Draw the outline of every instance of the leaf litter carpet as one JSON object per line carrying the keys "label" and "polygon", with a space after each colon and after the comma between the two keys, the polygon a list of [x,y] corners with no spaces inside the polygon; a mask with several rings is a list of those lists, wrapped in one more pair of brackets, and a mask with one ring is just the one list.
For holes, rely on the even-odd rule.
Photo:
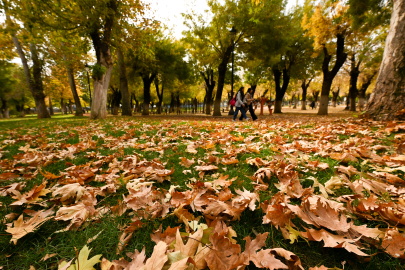
{"label": "leaf litter carpet", "polygon": [[[382,254],[398,261],[405,259],[405,123],[384,123],[355,119],[301,118],[296,117],[253,122],[157,120],[109,119],[97,122],[85,121],[72,124],[39,123],[36,127],[21,126],[4,130],[0,134],[0,199],[3,246],[0,264],[11,269],[18,269],[20,242],[39,232],[42,226],[55,223],[59,229],[51,234],[47,241],[53,241],[65,233],[86,231],[109,218],[125,217],[125,223],[114,228],[118,233],[110,253],[89,257],[92,245],[103,232],[88,237],[86,245],[71,248],[71,257],[63,257],[56,248],[55,253],[42,255],[40,261],[28,262],[31,268],[52,269],[102,269],[221,269],[326,269],[335,265],[319,265],[299,256],[283,247],[297,245],[304,249],[311,249],[313,243],[319,242],[321,250],[340,249],[351,258],[357,258],[365,263]],[[136,237],[152,220],[154,225],[152,233],[147,236],[152,245],[135,250],[129,248]],[[251,211],[265,230],[259,233],[247,221],[244,230],[235,229],[245,213]],[[270,239],[276,232],[286,240],[275,241]],[[173,227],[161,225],[170,218]],[[342,261],[340,267],[344,268],[346,261]]]}

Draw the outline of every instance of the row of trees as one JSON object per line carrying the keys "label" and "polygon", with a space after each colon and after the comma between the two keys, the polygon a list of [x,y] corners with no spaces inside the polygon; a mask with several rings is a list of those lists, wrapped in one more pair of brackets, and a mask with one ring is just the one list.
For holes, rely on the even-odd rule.
{"label": "row of trees", "polygon": [[[180,97],[194,99],[197,95],[204,96],[206,114],[211,114],[211,106],[214,105],[214,116],[221,115],[221,102],[232,98],[235,93],[223,90],[230,80],[230,63],[232,52],[236,52],[236,65],[244,72],[244,81],[254,89],[261,84],[267,84],[275,89],[275,113],[280,113],[283,99],[288,91],[293,94],[299,84],[302,89],[302,101],[306,100],[308,90],[314,82],[319,82],[320,103],[318,114],[327,116],[329,100],[335,99],[340,92],[332,91],[333,87],[340,84],[339,77],[349,81],[350,110],[355,110],[358,99],[360,109],[364,107],[366,91],[376,78],[375,89],[367,108],[369,113],[376,118],[385,119],[403,117],[401,113],[393,114],[404,109],[404,72],[405,38],[402,30],[405,23],[400,15],[405,8],[404,0],[391,1],[329,0],[317,1],[307,0],[304,5],[287,10],[285,0],[224,0],[208,0],[209,12],[201,15],[184,14],[185,24],[189,27],[181,41],[175,41],[163,34],[164,26],[157,21],[147,18],[148,5],[138,0],[84,0],[62,1],[42,0],[33,2],[28,0],[0,0],[7,21],[2,27],[1,41],[8,50],[2,53],[2,59],[10,59],[16,55],[20,57],[28,88],[34,100],[39,118],[49,117],[44,100],[46,96],[55,96],[63,104],[65,100],[74,100],[76,107],[76,115],[82,115],[81,102],[88,100],[92,92],[91,119],[104,118],[107,114],[107,104],[117,109],[121,102],[123,115],[132,115],[133,102],[143,101],[143,115],[149,114],[149,105],[154,97],[159,113],[163,103],[174,105]],[[91,68],[93,90],[89,94],[76,88],[86,89],[86,75],[82,72],[84,64],[92,58],[90,50],[94,51],[96,62]],[[62,97],[68,82],[71,95]],[[236,28],[232,36],[229,31]]]}

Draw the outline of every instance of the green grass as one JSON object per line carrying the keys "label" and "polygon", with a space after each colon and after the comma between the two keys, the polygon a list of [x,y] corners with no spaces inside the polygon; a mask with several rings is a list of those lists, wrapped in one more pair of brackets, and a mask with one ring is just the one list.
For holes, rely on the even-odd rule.
{"label": "green grass", "polygon": [[[125,156],[136,155],[150,161],[155,159],[165,164],[166,169],[175,168],[170,181],[154,184],[156,188],[169,189],[171,185],[178,185],[180,191],[188,189],[186,185],[192,178],[199,179],[198,173],[192,168],[187,169],[179,164],[181,157],[203,161],[212,150],[219,152],[222,157],[227,141],[217,141],[214,149],[206,150],[200,147],[197,154],[186,153],[187,142],[200,140],[202,135],[209,139],[222,128],[230,126],[213,122],[178,121],[136,120],[132,118],[110,118],[98,121],[89,121],[87,118],[57,115],[51,119],[38,120],[31,117],[20,119],[0,120],[0,146],[4,140],[14,139],[17,143],[7,145],[1,149],[3,155],[0,161],[14,161],[14,156],[20,153],[19,148],[29,143],[32,148],[41,147],[49,143],[57,143],[56,150],[66,150],[69,146],[90,141],[96,144],[95,149],[89,149],[75,154],[73,159],[60,159],[56,158],[41,169],[58,175],[73,164],[78,166],[97,161],[88,155],[94,153],[105,156],[114,155],[121,162]],[[117,260],[136,249],[141,250],[145,245],[147,256],[151,255],[154,243],[149,236],[162,224],[163,229],[181,225],[184,232],[184,226],[172,214],[163,219],[145,220],[142,229],[135,232],[122,254],[115,254],[122,228],[131,223],[131,212],[127,211],[124,215],[116,217],[109,214],[74,231],[55,233],[66,227],[69,222],[48,221],[36,231],[21,238],[16,245],[10,242],[11,237],[4,222],[0,222],[0,265],[7,269],[29,269],[30,265],[38,269],[57,269],[58,260],[75,258],[75,247],[79,249],[85,245],[88,239],[102,231],[99,237],[88,245],[92,249],[91,256],[101,254],[109,260]],[[369,254],[379,253],[365,262],[343,249],[324,248],[322,242],[307,242],[302,239],[292,244],[283,237],[282,233],[270,224],[263,224],[264,213],[257,204],[258,209],[251,211],[247,209],[243,212],[239,221],[228,222],[237,233],[237,242],[244,248],[246,235],[255,238],[256,233],[269,232],[265,248],[281,247],[295,253],[301,260],[306,269],[318,265],[342,268],[341,262],[346,261],[345,269],[400,269],[401,261],[393,258],[372,246],[368,247],[363,251]],[[272,160],[276,154],[271,143],[263,142],[260,153],[239,153],[236,157],[240,162],[235,165],[218,165],[218,172],[207,173],[203,181],[211,181],[215,173],[227,175],[231,178],[238,177],[231,186],[232,193],[237,189],[255,190],[251,178],[258,168],[245,163],[248,158],[261,158],[265,160]],[[330,168],[326,170],[311,170],[297,169],[301,179],[312,176],[323,184],[336,174],[335,167],[341,163],[328,157],[315,156],[311,153],[311,160],[328,163]],[[165,149],[163,154],[134,147],[111,148],[110,141],[118,143],[136,139],[137,145],[152,142],[159,144],[160,136],[173,138],[165,143],[170,146]],[[98,206],[114,206],[129,192],[123,185],[117,192],[106,197],[97,196]],[[25,207],[9,207],[14,200],[9,196],[2,196],[0,200],[0,220],[12,212],[22,214]],[[269,199],[279,191],[273,185],[279,181],[275,175],[265,180],[269,185],[269,189],[259,193],[261,202]],[[44,178],[39,172],[36,177],[30,180],[23,179],[0,182],[2,186],[18,181],[27,182],[22,193],[30,190],[36,184],[41,184]],[[229,131],[232,135],[246,137],[257,134],[257,126],[243,123],[239,126],[243,131]],[[286,143],[293,143],[298,135],[289,131],[267,130],[285,139]],[[297,128],[307,134],[317,127],[317,123],[301,123]],[[335,191],[336,196],[353,194],[349,188],[341,188]],[[344,141],[358,134],[337,134],[336,140]],[[394,136],[381,138],[381,144],[393,145]],[[108,174],[109,164],[104,164],[97,174]],[[104,182],[88,181],[87,185],[95,187],[103,186]],[[358,163],[349,163],[360,171],[369,169]],[[305,226],[310,227],[299,220],[292,221],[303,231]],[[59,254],[45,262],[39,261],[47,254]],[[312,186],[314,181],[306,180],[302,182],[304,188]],[[45,198],[47,205],[52,205],[52,196],[50,192]],[[242,147],[243,142],[231,142],[234,147]],[[192,170],[192,174],[183,175],[183,170]],[[261,142],[260,134],[253,142]],[[256,269],[252,263],[246,269]],[[356,220],[356,224],[364,224],[364,221]],[[43,209],[35,205],[32,209]],[[57,182],[50,179],[49,184]],[[400,178],[404,173],[399,173]]]}

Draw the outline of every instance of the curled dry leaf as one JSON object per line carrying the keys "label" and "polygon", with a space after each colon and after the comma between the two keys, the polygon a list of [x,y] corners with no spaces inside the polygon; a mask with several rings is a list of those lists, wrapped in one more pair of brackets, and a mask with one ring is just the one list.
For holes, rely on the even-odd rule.
{"label": "curled dry leaf", "polygon": [[23,214],[21,214],[17,220],[13,222],[13,227],[8,227],[5,231],[13,235],[10,241],[17,245],[17,240],[21,238],[27,234],[32,232],[36,230],[48,220],[52,218],[50,215],[53,215],[54,211],[53,209],[48,209],[50,210],[43,210],[38,212],[30,219],[26,221],[23,220]]}

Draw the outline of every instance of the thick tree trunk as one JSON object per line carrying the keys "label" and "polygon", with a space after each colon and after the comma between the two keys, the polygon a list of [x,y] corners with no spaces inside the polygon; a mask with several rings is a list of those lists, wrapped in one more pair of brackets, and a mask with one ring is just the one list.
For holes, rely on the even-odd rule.
{"label": "thick tree trunk", "polygon": [[2,103],[2,107],[1,109],[0,116],[1,114],[3,118],[8,118],[10,117],[9,114],[8,102],[7,99],[3,98],[1,98]]}
{"label": "thick tree trunk", "polygon": [[203,110],[207,115],[210,115],[211,113],[211,102],[213,97],[213,93],[216,83],[214,80],[214,73],[212,69],[210,69],[206,72],[201,72],[201,76],[202,75],[206,85],[205,91],[206,89],[206,94],[204,99],[204,103]]}
{"label": "thick tree trunk", "polygon": [[[76,107],[76,111],[75,115],[78,116],[83,116],[83,110],[81,104],[80,99],[78,95],[75,82],[73,68],[72,70],[71,65],[64,51],[62,50],[65,63],[67,71],[70,88],[72,92],[74,99]],[[63,46],[64,46],[63,42],[62,45]]]}
{"label": "thick tree trunk", "polygon": [[49,108],[50,115],[54,115],[54,112],[52,102],[51,96],[48,96]]}
{"label": "thick tree trunk", "polygon": [[227,67],[228,62],[232,52],[233,47],[231,44],[226,50],[223,57],[222,61],[218,67],[218,84],[215,101],[214,106],[214,111],[213,116],[221,116],[221,105],[222,95]]}
{"label": "thick tree trunk", "polygon": [[[289,71],[285,68],[284,68],[282,72],[277,68],[273,68],[273,72],[275,83],[276,96],[275,101],[274,113],[282,113],[281,111],[282,105],[282,101],[286,92],[290,79]],[[283,75],[283,84],[281,87],[280,83],[281,79],[281,75]]]}
{"label": "thick tree trunk", "polygon": [[25,54],[18,39],[16,35],[13,36],[13,41],[15,45],[23,66],[24,72],[29,88],[29,89],[33,96],[35,101],[37,114],[37,118],[51,118],[46,108],[45,101],[45,96],[43,92],[43,89],[41,75],[41,66],[36,49],[35,44],[30,44],[31,58],[33,62],[33,79],[26,59]]}
{"label": "thick tree trunk", "polygon": [[391,17],[390,27],[386,42],[383,59],[377,79],[375,87],[366,108],[368,115],[377,120],[391,120],[396,119],[401,120],[405,120],[405,113],[403,113],[405,108],[405,23],[405,0],[393,0],[394,4]]}
{"label": "thick tree trunk", "polygon": [[45,95],[43,91],[42,74],[42,67],[41,62],[38,56],[38,51],[37,53],[36,45],[32,43],[30,43],[31,58],[33,63],[33,81],[34,85],[33,89],[36,90],[32,93],[35,101],[37,114],[37,118],[50,118],[50,116],[45,103]]}
{"label": "thick tree trunk", "polygon": [[152,83],[156,76],[156,74],[151,74],[150,78],[149,75],[150,74],[141,74],[144,86],[144,98],[142,115],[149,115],[149,107],[151,99],[150,90],[151,83]]}
{"label": "thick tree trunk", "polygon": [[93,75],[93,95],[91,109],[91,114],[90,119],[104,119],[107,115],[107,94],[112,73],[113,67],[113,63],[111,55],[110,48],[105,51],[100,53],[100,60],[97,61],[97,65],[104,67],[106,70],[104,74],[99,74],[98,78]]}
{"label": "thick tree trunk", "polygon": [[335,107],[336,107],[337,99],[339,95],[340,89],[339,87],[337,91],[333,91],[332,94],[333,95],[332,100],[332,106]]}
{"label": "thick tree trunk", "polygon": [[120,48],[117,48],[117,56],[119,69],[120,79],[120,90],[122,98],[122,115],[131,116],[132,116],[131,104],[130,99],[130,95],[128,87],[128,83],[124,56]]}
{"label": "thick tree trunk", "polygon": [[329,65],[333,55],[329,55],[328,51],[326,47],[323,48],[324,54],[324,58],[322,67],[323,75],[323,79],[321,95],[321,99],[320,106],[318,111],[318,115],[328,115],[328,109],[329,95],[332,83],[334,78],[346,60],[347,55],[344,51],[344,47],[345,39],[343,35],[337,35],[336,57],[335,64],[331,70],[329,70]]}
{"label": "thick tree trunk", "polygon": [[356,100],[358,93],[357,84],[360,71],[359,67],[361,62],[360,62],[356,65],[355,53],[351,57],[351,61],[350,80],[349,92],[350,100],[350,107],[349,111],[356,111]]}
{"label": "thick tree trunk", "polygon": [[67,110],[66,106],[64,102],[64,100],[65,99],[61,98],[61,110],[62,114],[66,114],[65,115],[67,114]]}

